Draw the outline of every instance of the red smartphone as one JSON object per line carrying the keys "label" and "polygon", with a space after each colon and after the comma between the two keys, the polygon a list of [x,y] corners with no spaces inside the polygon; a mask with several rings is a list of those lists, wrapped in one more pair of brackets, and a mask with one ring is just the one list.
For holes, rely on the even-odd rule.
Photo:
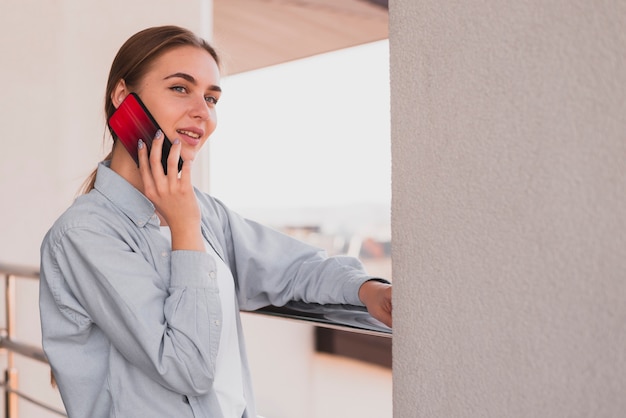
{"label": "red smartphone", "polygon": [[[138,140],[142,139],[146,145],[148,152],[150,152],[153,139],[156,133],[160,128],[146,107],[136,93],[129,93],[109,119],[108,124],[111,129],[122,143],[139,167],[138,152]],[[167,160],[171,147],[171,141],[165,136],[163,145],[161,162],[165,173],[167,174]],[[183,160],[179,157],[178,166],[178,172],[182,169]]]}

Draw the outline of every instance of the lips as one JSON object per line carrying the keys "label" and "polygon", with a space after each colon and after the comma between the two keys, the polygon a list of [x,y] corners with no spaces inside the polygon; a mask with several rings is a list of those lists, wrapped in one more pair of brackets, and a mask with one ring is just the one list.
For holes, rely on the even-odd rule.
{"label": "lips", "polygon": [[204,133],[202,130],[194,128],[185,128],[181,129],[177,129],[176,131],[180,136],[181,139],[190,145],[194,146],[199,144],[202,137]]}

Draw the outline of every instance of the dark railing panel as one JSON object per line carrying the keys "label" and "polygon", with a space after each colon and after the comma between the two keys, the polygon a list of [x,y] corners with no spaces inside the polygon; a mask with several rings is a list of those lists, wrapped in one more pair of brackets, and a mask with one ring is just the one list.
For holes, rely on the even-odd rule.
{"label": "dark railing panel", "polygon": [[282,307],[268,306],[253,312],[254,313],[298,320],[312,323],[317,326],[345,331],[391,338],[393,330],[371,316],[364,307],[352,305],[331,304],[323,305],[312,303],[297,302],[293,301]]}

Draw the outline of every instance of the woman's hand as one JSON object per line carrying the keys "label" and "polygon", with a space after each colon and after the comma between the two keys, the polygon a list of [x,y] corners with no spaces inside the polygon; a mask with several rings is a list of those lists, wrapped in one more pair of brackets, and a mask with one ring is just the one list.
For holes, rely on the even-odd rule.
{"label": "woman's hand", "polygon": [[359,297],[366,307],[371,316],[392,328],[392,285],[373,280],[369,280],[362,284],[359,290]]}
{"label": "woman's hand", "polygon": [[153,140],[149,157],[146,145],[141,140],[138,146],[139,168],[143,184],[143,193],[155,206],[159,214],[169,226],[172,234],[172,250],[193,250],[204,251],[204,245],[200,228],[200,210],[191,181],[192,160],[184,161],[180,175],[178,171],[178,162],[181,151],[180,140],[176,139],[172,144],[167,161],[167,176],[164,172],[161,161],[164,138],[162,132],[158,131]]}

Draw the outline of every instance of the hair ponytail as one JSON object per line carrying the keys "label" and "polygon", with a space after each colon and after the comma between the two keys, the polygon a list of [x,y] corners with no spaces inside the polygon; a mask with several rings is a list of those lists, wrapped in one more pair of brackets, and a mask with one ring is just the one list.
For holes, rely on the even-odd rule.
{"label": "hair ponytail", "polygon": [[[85,194],[89,193],[92,189],[94,189],[97,173],[97,169],[96,167],[85,180],[81,186],[80,191],[79,189],[79,194]],[[111,151],[104,159],[104,161],[110,161],[112,158],[113,151]]]}

